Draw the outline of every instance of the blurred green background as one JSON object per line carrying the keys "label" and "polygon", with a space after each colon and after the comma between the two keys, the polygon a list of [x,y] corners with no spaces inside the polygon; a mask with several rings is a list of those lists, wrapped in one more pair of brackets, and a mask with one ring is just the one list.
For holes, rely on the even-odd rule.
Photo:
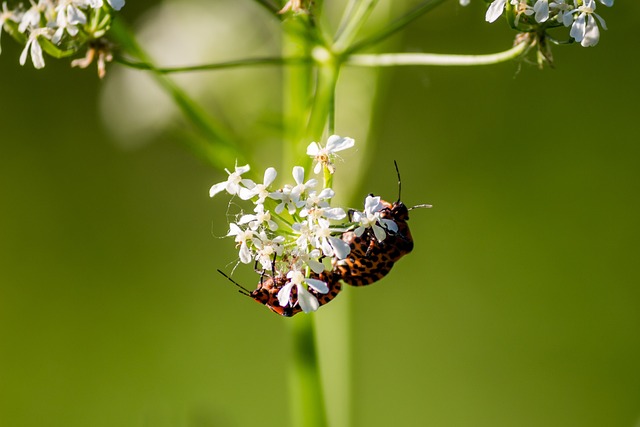
{"label": "blurred green background", "polygon": [[[408,68],[384,70],[368,147],[374,160],[356,194],[376,193],[393,200],[397,190],[391,158],[399,162],[403,179],[403,199],[407,204],[434,203],[434,209],[414,211],[410,222],[417,247],[379,285],[348,290],[316,315],[320,324],[344,303],[354,310],[353,401],[354,426],[523,427],[637,427],[640,423],[640,284],[638,271],[640,226],[639,77],[636,36],[640,3],[619,1],[613,8],[599,8],[609,27],[596,48],[555,48],[556,70],[512,63],[476,68]],[[289,425],[287,396],[288,322],[241,296],[214,270],[226,267],[236,257],[230,241],[217,238],[225,234],[225,198],[209,200],[208,187],[225,178],[175,143],[176,135],[166,131],[138,149],[123,148],[112,140],[98,111],[101,83],[93,70],[81,71],[48,57],[44,71],[17,65],[20,47],[4,36],[0,70],[0,427],[214,426]],[[451,0],[394,39],[397,50],[451,53],[483,53],[507,49],[512,36],[504,23],[484,24],[481,1],[464,10]],[[157,1],[138,1],[123,8],[123,18],[132,23]],[[238,108],[252,100],[252,87],[231,101]],[[240,281],[251,283],[254,274],[238,270]],[[338,115],[340,133],[351,134]],[[335,367],[324,363],[329,376]]]}

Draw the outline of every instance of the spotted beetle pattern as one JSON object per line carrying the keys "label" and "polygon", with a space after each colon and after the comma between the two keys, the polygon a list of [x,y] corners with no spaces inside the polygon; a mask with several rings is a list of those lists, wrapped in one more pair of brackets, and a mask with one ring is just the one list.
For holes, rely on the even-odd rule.
{"label": "spotted beetle pattern", "polygon": [[[284,276],[277,276],[275,277],[263,275],[258,286],[254,291],[250,291],[239,284],[220,270],[217,271],[224,276],[234,284],[240,288],[239,292],[254,299],[257,302],[264,305],[275,313],[285,317],[290,317],[303,311],[297,302],[297,287],[292,289],[289,305],[282,307],[277,297],[279,291],[289,280]],[[308,289],[310,293],[316,297],[320,306],[325,305],[335,298],[342,289],[342,285],[338,277],[331,271],[326,271],[319,274],[312,273],[310,278],[321,280],[326,283],[329,289],[327,293],[323,294],[318,292],[312,288]]]}
{"label": "spotted beetle pattern", "polygon": [[371,284],[383,278],[387,275],[398,260],[413,250],[413,240],[407,222],[409,218],[409,210],[400,200],[393,204],[383,200],[380,202],[385,206],[381,213],[382,218],[393,220],[399,228],[396,232],[387,231],[387,236],[382,242],[378,241],[370,230],[359,237],[352,231],[343,233],[342,240],[350,246],[351,250],[348,256],[343,260],[333,259],[332,264],[334,272],[341,277],[344,282],[353,286],[363,286]]}

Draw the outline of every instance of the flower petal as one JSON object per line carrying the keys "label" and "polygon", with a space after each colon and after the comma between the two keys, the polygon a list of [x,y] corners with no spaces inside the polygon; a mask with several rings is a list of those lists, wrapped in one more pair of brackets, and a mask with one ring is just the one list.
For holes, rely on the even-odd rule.
{"label": "flower petal", "polygon": [[313,259],[309,259],[306,263],[311,269],[314,273],[318,274],[322,273],[325,269],[324,265],[320,262],[317,260]]}
{"label": "flower petal", "polygon": [[350,246],[342,240],[336,237],[331,236],[328,238],[332,246],[334,251],[334,255],[339,259],[345,259],[349,254],[351,250]]}
{"label": "flower petal", "polygon": [[245,240],[241,244],[239,253],[240,261],[245,264],[249,264],[252,260],[252,255]]}
{"label": "flower petal", "polygon": [[329,209],[324,209],[323,213],[326,218],[334,220],[338,220],[342,219],[346,217],[346,215],[345,211],[341,208],[327,208]]}
{"label": "flower petal", "polygon": [[114,10],[119,11],[125,4],[125,0],[107,0],[108,2]]}
{"label": "flower petal", "polygon": [[263,184],[266,188],[267,187],[274,181],[277,175],[277,172],[275,168],[271,167],[270,167],[266,169],[264,175]]}
{"label": "flower petal", "polygon": [[291,291],[294,284],[291,282],[289,282],[283,286],[278,293],[277,296],[278,301],[281,307],[285,307],[289,304]]}
{"label": "flower petal", "polygon": [[318,292],[322,294],[326,294],[329,291],[327,283],[323,281],[316,279],[308,278],[305,280],[309,286]]}
{"label": "flower petal", "polygon": [[502,14],[505,8],[506,0],[494,0],[489,7],[486,13],[485,18],[487,22],[491,23],[497,20]]}
{"label": "flower petal", "polygon": [[318,153],[320,151],[320,147],[318,143],[314,142],[311,142],[307,148],[306,153],[307,155],[315,157]]}
{"label": "flower petal", "polygon": [[223,181],[225,182],[218,183],[213,185],[210,189],[210,197],[212,197],[214,196],[225,189],[227,185],[227,181]]}
{"label": "flower petal", "polygon": [[396,232],[398,231],[398,227],[396,222],[392,220],[383,218],[381,218],[380,221],[381,225],[388,230],[392,232]]}
{"label": "flower petal", "polygon": [[237,165],[235,168],[235,173],[239,174],[240,175],[250,170],[250,166],[247,164],[248,165],[238,167]]}
{"label": "flower petal", "polygon": [[315,311],[319,308],[319,304],[317,298],[314,296],[303,287],[304,286],[297,286],[298,296],[298,303],[303,311],[303,312],[307,313]]}
{"label": "flower petal", "polygon": [[300,166],[296,166],[293,168],[293,172],[292,174],[295,181],[298,185],[302,185],[304,182],[304,168]]}
{"label": "flower petal", "polygon": [[379,226],[374,224],[372,227],[374,234],[376,238],[379,242],[383,241],[386,237],[386,233],[383,228]]}
{"label": "flower petal", "polygon": [[326,148],[328,152],[332,153],[344,150],[353,147],[355,143],[354,139],[347,137],[341,137],[337,135],[331,135],[328,139]]}
{"label": "flower petal", "polygon": [[228,236],[235,236],[242,232],[242,231],[238,226],[238,225],[234,223],[230,223],[229,225],[230,229],[227,235]]}

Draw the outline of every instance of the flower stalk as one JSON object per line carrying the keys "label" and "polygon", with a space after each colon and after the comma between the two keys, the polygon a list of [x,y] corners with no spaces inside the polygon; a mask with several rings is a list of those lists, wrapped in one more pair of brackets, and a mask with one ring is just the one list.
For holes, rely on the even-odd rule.
{"label": "flower stalk", "polygon": [[470,66],[489,65],[516,59],[525,53],[530,45],[529,41],[524,41],[517,44],[513,47],[505,51],[491,54],[475,55],[456,55],[421,53],[399,53],[377,54],[358,54],[350,55],[346,60],[346,65],[354,66],[373,67],[408,66]]}

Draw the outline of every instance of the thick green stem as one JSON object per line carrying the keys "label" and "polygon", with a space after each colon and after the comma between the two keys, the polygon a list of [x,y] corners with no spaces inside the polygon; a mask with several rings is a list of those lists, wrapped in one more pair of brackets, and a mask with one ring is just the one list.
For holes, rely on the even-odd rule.
{"label": "thick green stem", "polygon": [[[309,114],[307,129],[307,145],[311,140],[320,141],[327,124],[331,130],[335,127],[333,123],[333,108],[335,97],[335,92],[339,71],[339,65],[327,50],[320,47],[316,47],[313,52],[314,56],[318,62],[316,77],[316,83],[314,95]],[[306,146],[299,148],[305,150]]]}
{"label": "thick green stem", "polygon": [[[293,351],[290,376],[290,398],[292,425],[296,427],[327,427],[327,418],[315,335],[314,314],[299,314],[290,320]],[[313,105],[312,96],[314,88],[313,79],[315,72],[313,63],[300,66],[286,66],[284,70],[283,94],[286,142],[283,146],[283,166],[289,170],[295,165],[304,165],[309,171],[310,159],[299,149],[308,143],[308,114]],[[302,19],[293,19],[284,23],[285,35],[283,42],[284,55],[311,57],[313,42],[308,33],[312,27]]]}
{"label": "thick green stem", "polygon": [[301,427],[327,427],[327,421],[324,398],[321,381],[314,323],[314,314],[301,314],[291,319],[291,329],[293,341],[293,351],[291,389],[294,393],[291,400],[292,404],[293,425]]}

